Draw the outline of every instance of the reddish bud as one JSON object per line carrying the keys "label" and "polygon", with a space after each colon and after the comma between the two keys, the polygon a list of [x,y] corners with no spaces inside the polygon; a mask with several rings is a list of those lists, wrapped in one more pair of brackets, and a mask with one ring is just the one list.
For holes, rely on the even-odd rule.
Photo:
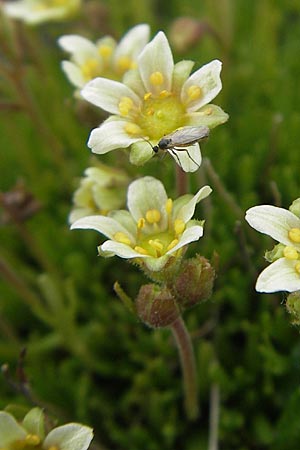
{"label": "reddish bud", "polygon": [[153,328],[165,327],[171,324],[179,317],[180,313],[179,309],[173,296],[167,288],[152,284],[148,284],[141,287],[138,295],[136,299],[136,309],[139,317],[144,323]]}
{"label": "reddish bud", "polygon": [[190,259],[184,260],[179,271],[179,273],[175,279],[172,290],[177,301],[181,306],[187,308],[206,300],[211,297],[215,275],[215,271],[207,259],[199,255],[195,257]]}

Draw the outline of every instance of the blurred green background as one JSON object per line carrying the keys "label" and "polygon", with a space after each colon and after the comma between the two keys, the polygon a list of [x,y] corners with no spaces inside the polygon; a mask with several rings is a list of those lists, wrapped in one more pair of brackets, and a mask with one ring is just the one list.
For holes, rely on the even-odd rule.
{"label": "blurred green background", "polygon": [[[95,448],[113,450],[200,450],[208,449],[210,415],[219,410],[218,442],[222,450],[273,449],[298,450],[300,439],[300,342],[298,329],[293,326],[284,305],[285,294],[260,295],[254,291],[256,276],[265,266],[264,251],[273,247],[272,241],[250,229],[243,219],[246,208],[264,203],[287,207],[299,196],[300,138],[300,3],[296,0],[170,0],[164,3],[152,0],[120,2],[116,0],[99,1],[89,0],[80,19],[62,24],[45,24],[33,29],[19,23],[11,30],[1,26],[0,81],[1,210],[0,249],[0,362],[9,364],[11,378],[16,380],[22,348],[27,349],[24,365],[33,397],[61,422],[79,421],[95,428]],[[200,418],[189,423],[184,416],[181,372],[177,353],[170,330],[149,330],[128,311],[114,293],[112,287],[116,279],[133,298],[146,279],[138,270],[118,258],[104,259],[96,256],[101,236],[94,232],[70,232],[67,221],[73,193],[84,170],[92,160],[86,143],[90,130],[102,120],[101,112],[73,97],[73,91],[60,68],[60,62],[65,56],[56,43],[61,34],[78,33],[94,40],[108,33],[119,39],[131,26],[143,22],[150,23],[153,37],[160,28],[170,38],[175,60],[194,59],[196,68],[216,58],[223,61],[223,89],[215,101],[231,116],[228,122],[214,130],[203,148],[203,155],[209,159],[190,180],[192,193],[206,182],[215,190],[209,199],[200,205],[196,217],[206,219],[204,238],[189,248],[189,254],[200,253],[209,258],[219,254],[219,268],[213,299],[186,312],[184,318],[193,339],[198,369]],[[3,202],[16,183],[35,197],[34,214],[24,222],[18,215],[8,222]],[[151,174],[163,180],[170,196],[175,196],[174,162],[167,158],[139,168],[130,167],[131,175]],[[176,20],[186,16],[202,22],[203,32],[191,47],[177,48],[179,38],[188,30],[175,28]],[[0,386],[0,408],[12,403],[29,406],[31,402],[2,376]],[[113,152],[99,160],[122,166],[126,160],[121,152]],[[14,83],[7,81],[7,68],[13,73]],[[18,36],[18,52],[11,36]]]}

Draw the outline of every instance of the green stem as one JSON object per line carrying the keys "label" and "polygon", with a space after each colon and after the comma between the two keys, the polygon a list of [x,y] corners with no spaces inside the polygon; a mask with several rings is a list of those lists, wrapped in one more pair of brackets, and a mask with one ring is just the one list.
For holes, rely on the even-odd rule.
{"label": "green stem", "polygon": [[171,327],[179,352],[183,376],[185,399],[185,408],[187,416],[190,420],[196,419],[198,415],[197,380],[195,359],[191,339],[181,316],[172,323]]}

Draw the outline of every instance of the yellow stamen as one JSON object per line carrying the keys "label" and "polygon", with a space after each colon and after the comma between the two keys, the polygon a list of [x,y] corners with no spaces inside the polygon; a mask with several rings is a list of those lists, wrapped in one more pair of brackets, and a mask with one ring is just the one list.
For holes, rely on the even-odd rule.
{"label": "yellow stamen", "polygon": [[180,241],[177,239],[172,240],[174,241],[170,241],[172,242],[168,245],[167,250],[168,251],[175,247],[178,243]]}
{"label": "yellow stamen", "polygon": [[290,246],[286,246],[283,251],[283,254],[285,258],[292,260],[294,260],[298,259],[298,253],[296,249],[294,247]]}
{"label": "yellow stamen", "polygon": [[144,101],[146,101],[150,99],[152,95],[151,91],[150,93],[149,91],[148,93],[144,94]]}
{"label": "yellow stamen", "polygon": [[300,262],[298,262],[295,266],[295,270],[299,275],[300,273]]}
{"label": "yellow stamen", "polygon": [[111,46],[107,45],[101,45],[98,49],[99,54],[104,58],[106,58],[110,57],[113,51],[113,48]]}
{"label": "yellow stamen", "polygon": [[159,94],[159,97],[164,98],[168,97],[172,94],[170,92],[166,90],[162,90]]}
{"label": "yellow stamen", "polygon": [[49,449],[46,450],[59,450],[59,447],[55,445],[53,445],[47,448]]}
{"label": "yellow stamen", "polygon": [[148,242],[151,247],[157,251],[161,253],[164,247],[162,243],[157,239],[153,240],[149,240]]}
{"label": "yellow stamen", "polygon": [[185,222],[181,219],[176,219],[174,222],[174,230],[176,235],[178,235],[182,234],[185,229]]}
{"label": "yellow stamen", "polygon": [[133,107],[134,105],[133,100],[129,97],[122,97],[118,105],[120,113],[123,116],[127,116]]}
{"label": "yellow stamen", "polygon": [[144,218],[140,218],[137,223],[137,228],[140,229],[144,228],[146,222]]}
{"label": "yellow stamen", "polygon": [[136,246],[134,249],[135,251],[144,255],[149,255],[149,253],[143,248],[139,246]]}
{"label": "yellow stamen", "polygon": [[113,237],[115,241],[128,245],[131,245],[131,241],[125,233],[121,232],[116,232]]}
{"label": "yellow stamen", "polygon": [[93,78],[97,75],[100,75],[101,70],[100,69],[99,61],[96,59],[88,59],[81,67],[82,75],[83,73],[84,78],[89,79]]}
{"label": "yellow stamen", "polygon": [[149,116],[153,116],[155,112],[156,111],[152,108],[150,108],[146,111],[146,115]]}
{"label": "yellow stamen", "polygon": [[199,99],[203,94],[202,90],[199,86],[195,85],[191,85],[188,89],[187,92],[189,100],[189,101],[193,101]]}
{"label": "yellow stamen", "polygon": [[28,434],[25,439],[26,445],[32,446],[36,446],[40,444],[41,440],[39,436],[34,434]]}
{"label": "yellow stamen", "polygon": [[288,233],[288,236],[290,240],[296,243],[300,243],[300,228],[291,228]]}
{"label": "yellow stamen", "polygon": [[124,72],[130,69],[132,69],[133,62],[131,58],[127,56],[122,56],[118,59],[117,64],[118,70],[121,70],[119,71]]}
{"label": "yellow stamen", "polygon": [[133,123],[127,123],[124,127],[125,132],[130,135],[134,135],[141,136],[142,132],[142,131],[139,126]]}
{"label": "yellow stamen", "polygon": [[166,202],[165,208],[168,215],[170,215],[172,211],[173,207],[173,200],[170,198],[168,198]]}
{"label": "yellow stamen", "polygon": [[155,209],[151,209],[146,212],[146,219],[148,223],[152,224],[157,223],[159,222],[161,218],[161,214],[159,210]]}
{"label": "yellow stamen", "polygon": [[152,85],[157,86],[158,86],[162,85],[164,81],[164,77],[162,73],[158,71],[152,73],[149,78]]}

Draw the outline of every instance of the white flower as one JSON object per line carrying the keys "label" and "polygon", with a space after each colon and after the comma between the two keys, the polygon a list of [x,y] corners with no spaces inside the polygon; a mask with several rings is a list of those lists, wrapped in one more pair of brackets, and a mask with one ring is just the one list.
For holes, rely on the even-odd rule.
{"label": "white flower", "polygon": [[70,229],[93,229],[110,238],[99,247],[99,252],[104,256],[111,256],[116,255],[122,258],[135,260],[146,265],[149,270],[158,271],[162,269],[171,257],[180,257],[183,249],[188,243],[198,240],[203,234],[203,222],[191,220],[197,203],[209,195],[211,191],[210,186],[205,186],[197,192],[196,196],[188,195],[181,196],[173,202],[167,195],[163,185],[159,180],[149,176],[137,180],[131,183],[128,190],[127,199],[128,210],[120,210],[114,211],[105,216],[98,215],[81,218],[72,225]]}
{"label": "white flower", "polygon": [[44,416],[41,408],[33,408],[25,417],[20,425],[12,415],[4,411],[0,411],[0,448],[5,450],[26,449],[31,449],[36,448],[40,450],[54,449],[65,450],[87,450],[93,437],[93,432],[91,428],[77,423],[70,423],[53,429],[45,437],[44,426]]}
{"label": "white flower", "polygon": [[69,216],[69,223],[72,223],[82,217],[89,216],[93,214],[101,214],[105,215],[110,211],[124,206],[126,202],[126,193],[129,182],[129,178],[126,173],[121,170],[101,164],[97,164],[97,166],[87,168],[84,173],[85,177],[80,180],[80,185],[74,193],[73,197],[74,207]]}
{"label": "white flower", "polygon": [[257,280],[256,287],[257,292],[270,292],[285,291],[292,292],[300,290],[300,219],[297,215],[290,211],[285,209],[268,205],[261,205],[249,209],[246,213],[246,219],[249,224],[258,231],[270,236],[281,244],[275,247],[275,251],[268,253],[269,260],[271,255],[272,264],[262,271]]}
{"label": "white flower", "polygon": [[[118,148],[125,148],[131,146],[130,161],[137,165],[142,164],[152,157],[154,153],[151,146],[156,145],[163,136],[172,132],[181,127],[205,125],[212,128],[228,120],[228,115],[217,106],[209,103],[220,91],[222,86],[220,77],[221,61],[215,60],[204,66],[189,76],[194,63],[190,61],[182,61],[174,65],[172,53],[167,38],[163,32],[159,32],[151,42],[146,45],[137,60],[138,69],[127,72],[122,83],[104,78],[97,78],[89,82],[80,93],[88,101],[113,115],[91,132],[88,144],[94,153],[103,154]],[[175,151],[171,154],[185,171],[196,171],[201,163],[201,154],[199,144],[188,147],[188,151]]]}
{"label": "white flower", "polygon": [[81,0],[17,0],[19,1],[7,2],[2,5],[4,13],[13,18],[21,20],[29,24],[34,25],[48,21],[58,21],[66,19],[72,16],[78,12],[81,6]]}
{"label": "white flower", "polygon": [[61,47],[71,55],[71,61],[63,61],[61,66],[72,84],[78,88],[82,88],[87,82],[99,76],[115,80],[121,80],[125,72],[136,67],[136,59],[138,55],[147,43],[149,41],[150,31],[149,25],[145,24],[140,24],[130,29],[118,43],[110,36],[103,37],[94,43],[84,37],[77,35],[66,35],[59,38],[58,42]]}

